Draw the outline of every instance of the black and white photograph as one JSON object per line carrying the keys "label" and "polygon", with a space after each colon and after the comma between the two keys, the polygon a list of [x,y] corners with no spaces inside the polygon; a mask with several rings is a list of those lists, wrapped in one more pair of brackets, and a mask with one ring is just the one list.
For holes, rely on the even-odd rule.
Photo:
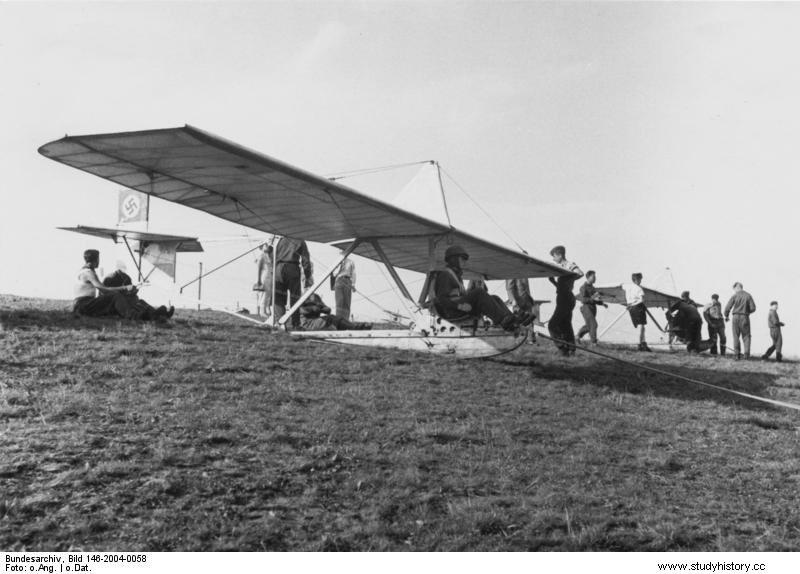
{"label": "black and white photograph", "polygon": [[[364,570],[393,566],[363,553],[430,553],[393,565],[426,570],[508,568],[624,572],[693,571],[790,572],[800,545],[800,316],[797,218],[800,207],[800,4],[764,2],[619,2],[278,0],[241,2],[159,1],[0,1],[0,548],[5,572],[218,571],[244,568]],[[318,552],[360,553],[355,562],[325,563]]]}

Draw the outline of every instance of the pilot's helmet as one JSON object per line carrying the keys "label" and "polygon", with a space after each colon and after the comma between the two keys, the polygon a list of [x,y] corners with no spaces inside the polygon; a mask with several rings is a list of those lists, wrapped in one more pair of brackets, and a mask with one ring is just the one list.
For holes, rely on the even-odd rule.
{"label": "pilot's helmet", "polygon": [[447,260],[452,257],[462,256],[466,259],[469,259],[469,255],[464,249],[464,248],[458,245],[452,245],[445,250],[444,259]]}

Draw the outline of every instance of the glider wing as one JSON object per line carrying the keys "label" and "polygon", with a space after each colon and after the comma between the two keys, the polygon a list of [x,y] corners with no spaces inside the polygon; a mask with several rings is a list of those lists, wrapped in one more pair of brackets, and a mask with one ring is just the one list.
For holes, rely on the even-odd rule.
{"label": "glider wing", "polygon": [[377,259],[372,241],[378,241],[395,266],[420,271],[430,270],[432,261],[439,261],[446,246],[459,241],[471,253],[470,270],[487,278],[560,276],[568,273],[560,267],[475,237],[372,198],[339,183],[313,174],[190,126],[179,128],[67,137],[45,144],[38,150],[42,155],[124,186],[264,232],[325,243],[358,239],[364,242],[357,253]]}

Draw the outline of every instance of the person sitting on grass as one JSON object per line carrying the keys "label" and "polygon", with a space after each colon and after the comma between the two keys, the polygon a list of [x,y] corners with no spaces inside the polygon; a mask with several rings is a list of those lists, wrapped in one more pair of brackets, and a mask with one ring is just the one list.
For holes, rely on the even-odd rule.
{"label": "person sitting on grass", "polygon": [[132,286],[107,287],[100,282],[95,270],[99,265],[99,251],[92,249],[84,251],[83,257],[85,263],[78,275],[74,291],[73,313],[90,317],[117,316],[130,319],[133,312],[129,299],[123,294],[132,290]]}
{"label": "person sitting on grass", "polygon": [[99,251],[92,249],[84,251],[83,257],[85,263],[78,275],[74,291],[73,314],[92,317],[115,316],[126,319],[139,320],[145,320],[150,318],[142,307],[135,304],[138,299],[135,294],[135,289],[132,284],[125,285],[107,286],[100,282],[95,271],[99,265]]}
{"label": "person sitting on grass", "polygon": [[[132,290],[125,292],[125,296],[128,298],[131,305],[137,312],[142,320],[149,320],[164,321],[172,317],[174,313],[174,306],[170,306],[168,310],[164,305],[155,308],[142,299],[138,297],[138,289],[134,286]],[[103,285],[107,287],[111,287],[132,286],[132,278],[119,268],[114,273],[104,278]]]}
{"label": "person sitting on grass", "polygon": [[324,303],[320,295],[314,293],[307,298],[300,307],[301,325],[302,329],[306,331],[324,331],[347,330],[369,330],[373,327],[370,323],[354,322],[347,319],[331,313],[331,308]]}

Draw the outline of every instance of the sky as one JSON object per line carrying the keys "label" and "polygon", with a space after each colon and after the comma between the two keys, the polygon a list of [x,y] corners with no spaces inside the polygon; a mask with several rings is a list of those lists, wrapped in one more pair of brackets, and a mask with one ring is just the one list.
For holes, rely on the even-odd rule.
{"label": "sky", "polygon": [[[800,282],[793,246],[798,244],[796,184],[800,165],[794,157],[800,132],[799,4],[779,3],[352,2],[164,3],[0,3],[0,197],[0,293],[69,299],[84,248],[100,248],[107,269],[122,255],[109,243],[54,229],[59,225],[115,225],[117,189],[108,182],[41,157],[36,148],[62,136],[169,127],[190,124],[321,175],[435,158],[445,168],[448,203],[455,226],[506,245],[518,244],[545,261],[552,245],[565,244],[569,259],[598,272],[598,284],[619,284],[640,270],[647,285],[665,290],[688,290],[702,304],[716,291],[726,301],[736,280],[755,297],[754,353],[769,345],[765,316],[770,300],[779,300],[787,354],[800,355],[800,334],[792,336],[800,304],[794,293]],[[157,200],[151,206],[152,229],[210,237],[205,255],[179,258],[178,284],[189,281],[201,260],[207,269],[243,252],[261,236]],[[253,307],[254,258],[247,256],[204,282],[205,295],[223,303]],[[346,184],[389,201],[415,173],[407,169],[379,178],[354,178]],[[383,277],[372,264],[357,258],[364,294],[383,290]],[[332,261],[332,249],[311,245],[320,268]],[[553,299],[550,284],[535,280],[535,297]],[[219,242],[212,239],[246,232],[251,242]],[[354,313],[376,313],[366,301],[355,299]]]}

